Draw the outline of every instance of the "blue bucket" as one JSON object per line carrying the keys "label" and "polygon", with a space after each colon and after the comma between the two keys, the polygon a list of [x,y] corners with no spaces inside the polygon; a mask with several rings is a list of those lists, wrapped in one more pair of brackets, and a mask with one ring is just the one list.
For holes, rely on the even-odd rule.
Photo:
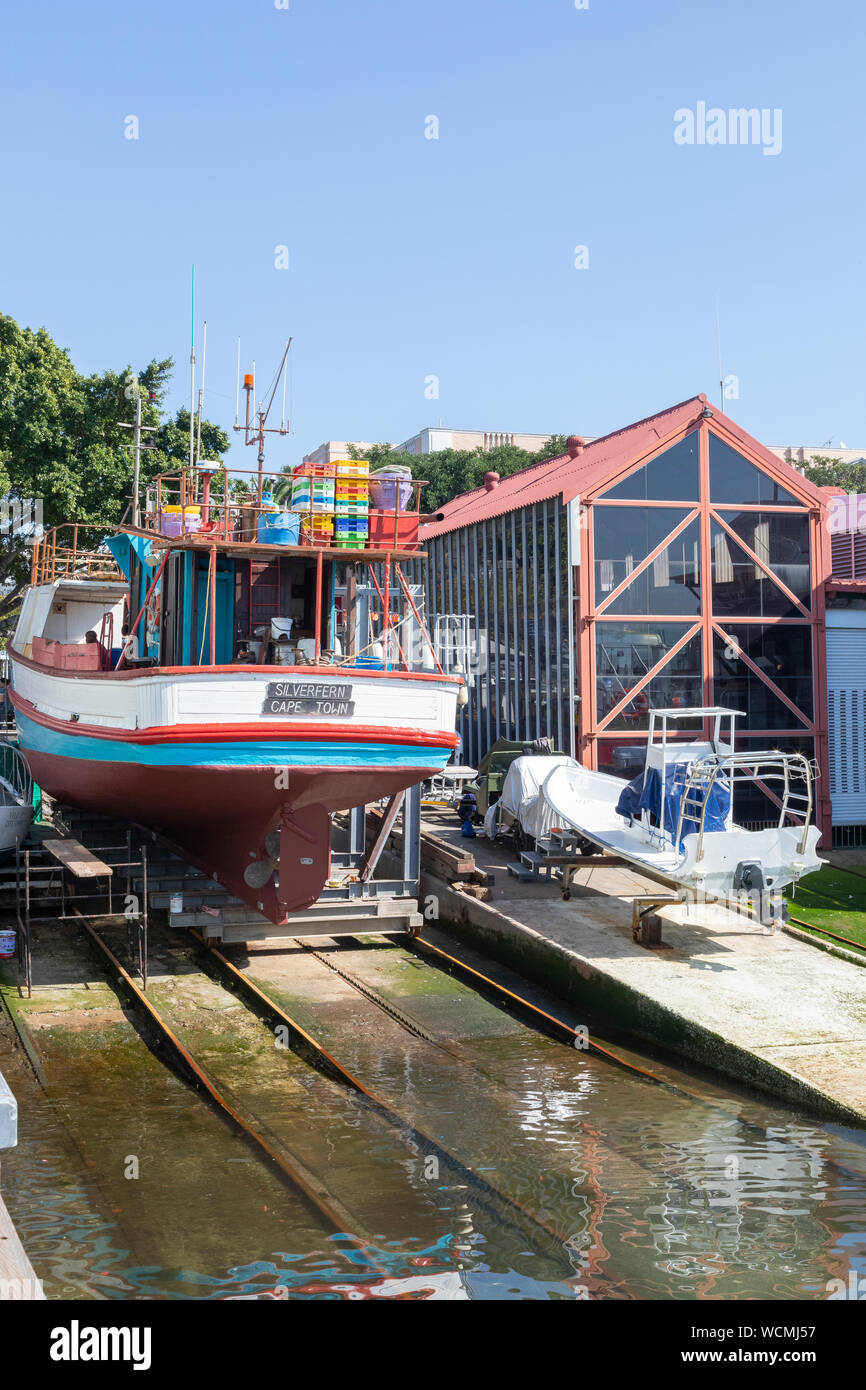
{"label": "blue bucket", "polygon": [[299,545],[299,535],[300,517],[298,513],[284,512],[273,512],[259,514],[257,525],[257,536],[259,541],[267,544],[288,545]]}

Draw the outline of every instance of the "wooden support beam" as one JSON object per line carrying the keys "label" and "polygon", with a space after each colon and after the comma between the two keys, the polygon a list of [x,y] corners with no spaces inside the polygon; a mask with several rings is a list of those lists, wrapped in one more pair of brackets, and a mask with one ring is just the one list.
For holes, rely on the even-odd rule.
{"label": "wooden support beam", "polygon": [[67,869],[76,878],[88,878],[111,877],[113,873],[112,867],[100,860],[75,839],[47,839],[42,842],[42,847]]}

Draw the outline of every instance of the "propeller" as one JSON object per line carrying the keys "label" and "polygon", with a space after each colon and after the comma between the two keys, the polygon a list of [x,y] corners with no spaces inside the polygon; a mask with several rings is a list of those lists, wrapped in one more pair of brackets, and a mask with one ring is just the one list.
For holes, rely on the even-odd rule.
{"label": "propeller", "polygon": [[266,857],[252,861],[244,871],[243,877],[248,886],[257,890],[265,886],[277,869],[279,864],[280,836],[279,830],[274,830],[268,834],[265,840],[265,849]]}

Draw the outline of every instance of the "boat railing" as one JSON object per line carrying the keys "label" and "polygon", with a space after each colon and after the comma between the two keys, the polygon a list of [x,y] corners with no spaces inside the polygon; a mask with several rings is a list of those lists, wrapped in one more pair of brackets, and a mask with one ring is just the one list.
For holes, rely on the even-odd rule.
{"label": "boat railing", "polygon": [[702,857],[707,814],[713,790],[721,780],[726,782],[732,801],[737,784],[747,782],[763,790],[780,807],[777,825],[780,829],[789,818],[802,826],[802,835],[798,845],[798,853],[805,853],[808,829],[812,821],[816,765],[803,754],[771,751],[710,754],[694,760],[683,772],[674,848],[681,850],[684,833],[695,833],[685,827],[696,823],[698,839],[695,861],[699,862]]}
{"label": "boat railing", "polygon": [[[413,489],[405,507],[355,509],[350,501],[345,512],[336,501],[326,504],[313,486],[325,480],[324,468],[329,467],[328,479],[336,481],[335,465],[310,465],[311,472],[297,475],[310,482],[308,506],[291,500],[293,474],[279,474],[276,479],[261,479],[255,470],[232,469],[230,476],[225,465],[200,465],[195,469],[157,475],[146,487],[140,522],[142,530],[160,537],[284,545],[287,535],[280,522],[296,520],[297,542],[292,543],[335,551],[348,549],[415,550],[419,544],[418,527],[425,518],[420,509],[420,493],[427,481],[419,479],[404,480]],[[356,535],[348,524],[355,515],[363,522]],[[273,501],[265,501],[269,482],[278,488]],[[337,527],[339,519],[347,524]],[[349,534],[341,540],[341,531]]]}
{"label": "boat railing", "polygon": [[31,585],[44,585],[67,579],[79,579],[122,581],[124,577],[113,556],[103,543],[105,529],[84,523],[65,523],[48,529],[34,542],[31,569]]}
{"label": "boat railing", "polygon": [[14,799],[24,805],[29,804],[32,798],[33,788],[32,774],[25,757],[15,745],[5,740],[0,740],[0,783],[4,789],[9,791]]}

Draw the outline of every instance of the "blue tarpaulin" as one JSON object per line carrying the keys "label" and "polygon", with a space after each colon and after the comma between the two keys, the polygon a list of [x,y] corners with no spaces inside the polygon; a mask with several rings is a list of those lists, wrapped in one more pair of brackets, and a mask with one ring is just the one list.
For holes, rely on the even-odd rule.
{"label": "blue tarpaulin", "polygon": [[[640,774],[624,787],[616,807],[617,813],[633,820],[638,819],[642,810],[648,810],[658,825],[661,821],[661,779],[658,769],[651,768]],[[680,805],[688,775],[688,763],[676,763],[665,766],[665,785],[663,815],[664,829],[672,836],[676,835]],[[730,786],[726,778],[720,776],[715,779],[709,793],[704,822],[705,831],[724,831],[731,804]],[[682,834],[696,833],[700,825],[692,814],[683,818]],[[692,790],[691,802],[703,805],[705,790],[698,787]]]}
{"label": "blue tarpaulin", "polygon": [[147,538],[121,533],[107,538],[106,543],[125,577],[129,580],[131,567],[131,556],[134,552],[142,563],[151,548],[151,541]]}

